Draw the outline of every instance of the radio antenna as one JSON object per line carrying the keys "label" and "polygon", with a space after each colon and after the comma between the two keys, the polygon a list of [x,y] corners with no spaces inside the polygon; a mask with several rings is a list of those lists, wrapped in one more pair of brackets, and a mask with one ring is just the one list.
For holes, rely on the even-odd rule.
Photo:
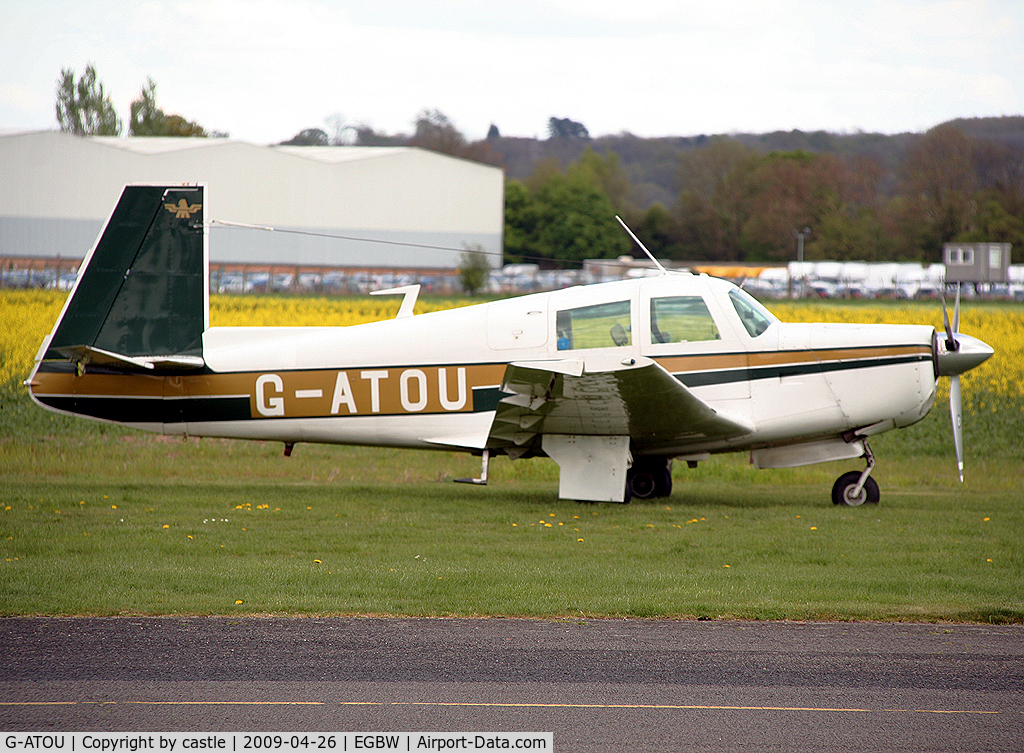
{"label": "radio antenna", "polygon": [[620,217],[616,214],[615,218],[626,231],[633,240],[643,251],[656,267],[664,274],[668,274],[668,272],[665,268],[653,255]]}

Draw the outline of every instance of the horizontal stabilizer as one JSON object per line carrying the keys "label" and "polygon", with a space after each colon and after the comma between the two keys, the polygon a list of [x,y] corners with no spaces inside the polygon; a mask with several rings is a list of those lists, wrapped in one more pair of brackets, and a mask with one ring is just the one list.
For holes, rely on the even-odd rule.
{"label": "horizontal stabilizer", "polygon": [[204,358],[197,356],[175,355],[133,356],[120,354],[85,345],[55,347],[59,354],[84,367],[90,364],[96,364],[115,369],[121,368],[154,370],[158,369],[187,370],[198,369],[205,366]]}

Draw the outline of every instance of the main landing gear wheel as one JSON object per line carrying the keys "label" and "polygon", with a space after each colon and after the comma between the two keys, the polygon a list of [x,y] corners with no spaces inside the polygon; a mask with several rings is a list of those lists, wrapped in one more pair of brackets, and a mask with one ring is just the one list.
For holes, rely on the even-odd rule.
{"label": "main landing gear wheel", "polygon": [[832,500],[834,505],[844,505],[853,507],[865,504],[878,504],[880,497],[880,492],[877,482],[870,476],[866,479],[858,494],[854,494],[855,489],[862,474],[857,471],[850,471],[839,477],[832,489]]}
{"label": "main landing gear wheel", "polygon": [[627,502],[630,497],[641,499],[650,499],[667,497],[671,495],[672,489],[671,460],[662,458],[657,458],[634,463],[627,473]]}

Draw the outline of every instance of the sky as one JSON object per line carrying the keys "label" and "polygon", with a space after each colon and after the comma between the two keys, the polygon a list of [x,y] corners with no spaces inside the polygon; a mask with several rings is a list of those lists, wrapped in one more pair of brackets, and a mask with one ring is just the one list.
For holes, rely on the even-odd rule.
{"label": "sky", "polygon": [[545,137],[550,116],[581,122],[593,136],[627,132],[648,137],[787,130],[884,133],[921,132],[952,118],[1024,114],[1024,4],[1019,0],[504,0],[133,0],[0,0],[0,130],[54,129],[57,80],[65,67],[80,76],[90,62],[123,121],[149,77],[154,80],[160,109],[255,144],[279,143],[310,127],[334,133],[338,124],[366,125],[386,134],[411,132],[418,113],[439,110],[470,139],[483,138],[493,123],[503,136]]}

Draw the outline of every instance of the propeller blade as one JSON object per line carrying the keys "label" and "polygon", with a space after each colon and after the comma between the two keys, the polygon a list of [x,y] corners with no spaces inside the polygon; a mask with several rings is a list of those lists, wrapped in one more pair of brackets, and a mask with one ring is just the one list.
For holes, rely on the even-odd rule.
{"label": "propeller blade", "polygon": [[959,333],[959,289],[958,287],[954,315],[955,323],[955,327],[951,327],[944,292],[942,298],[943,325],[946,335],[946,350],[949,352],[956,352],[959,348],[959,344],[954,335],[955,332]]}
{"label": "propeller blade", "polygon": [[954,334],[959,334],[960,330],[960,286],[958,283],[956,293],[953,322],[953,330]]}
{"label": "propeller blade", "polygon": [[953,429],[954,443],[960,482],[964,481],[964,466],[962,424],[962,408],[960,379],[959,375],[953,375],[950,381],[950,411]]}

